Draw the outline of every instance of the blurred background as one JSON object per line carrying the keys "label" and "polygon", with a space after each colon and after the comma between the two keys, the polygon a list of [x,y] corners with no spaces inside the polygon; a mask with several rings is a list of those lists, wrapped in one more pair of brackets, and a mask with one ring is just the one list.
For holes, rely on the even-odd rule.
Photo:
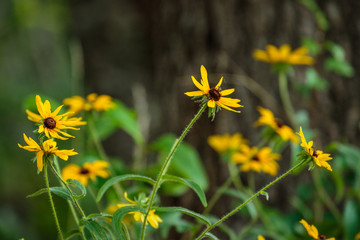
{"label": "blurred background", "polygon": [[[288,122],[282,109],[278,91],[277,77],[268,64],[256,61],[252,56],[253,49],[264,49],[267,44],[281,45],[290,44],[294,49],[304,44],[309,47],[317,63],[312,67],[315,76],[308,73],[308,67],[300,66],[295,68],[290,78],[291,97],[296,110],[304,113],[311,128],[316,130],[316,140],[320,149],[331,142],[336,141],[359,147],[360,92],[360,0],[337,1],[333,0],[200,0],[196,1],[132,0],[74,0],[70,1],[50,0],[1,0],[0,5],[0,109],[1,115],[0,160],[0,239],[56,239],[56,230],[50,210],[47,196],[26,199],[27,195],[44,186],[42,174],[37,175],[35,165],[30,161],[32,154],[17,147],[17,143],[23,144],[22,134],[34,130],[34,126],[27,118],[25,109],[37,93],[47,97],[59,105],[64,98],[76,95],[84,96],[93,92],[110,95],[136,111],[145,142],[152,142],[164,133],[179,134],[199,108],[183,92],[195,90],[190,75],[200,80],[200,66],[204,65],[208,69],[210,85],[215,84],[224,75],[224,88],[236,87],[234,98],[240,98],[243,106],[241,115],[222,110],[212,123],[204,114],[186,139],[199,153],[208,176],[207,196],[211,196],[217,187],[225,181],[229,174],[206,141],[208,135],[240,132],[255,145],[258,140],[252,127],[258,116],[256,106],[260,105],[270,109],[279,117]],[[119,131],[103,140],[104,146],[110,156],[120,156],[125,164],[131,164],[135,144],[125,132]],[[290,186],[301,179],[310,179],[307,172],[301,178],[290,177],[270,191],[269,206],[280,207],[282,212],[291,212],[294,208],[288,197],[294,190]],[[194,201],[194,193],[188,192],[180,197],[164,197],[163,204],[184,206],[195,211],[203,211],[200,201]],[[219,216],[230,210],[225,197],[213,212]],[[359,195],[346,194],[358,209]],[[61,224],[65,224],[69,215],[64,211],[60,211]],[[272,178],[261,175],[258,188]],[[282,161],[280,173],[289,167],[289,161]],[[350,171],[344,171],[352,182],[357,175]],[[54,198],[59,208],[66,205],[62,199]],[[338,206],[341,211],[345,208],[346,201],[338,201]],[[353,164],[359,168],[359,160],[356,155]],[[180,238],[175,231],[172,239]],[[240,226],[235,219],[232,226]],[[289,150],[282,158],[288,159]]]}

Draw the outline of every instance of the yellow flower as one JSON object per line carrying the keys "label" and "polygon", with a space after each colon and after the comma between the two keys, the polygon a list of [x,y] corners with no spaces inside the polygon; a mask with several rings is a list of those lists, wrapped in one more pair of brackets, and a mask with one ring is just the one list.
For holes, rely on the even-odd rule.
{"label": "yellow flower", "polygon": [[313,145],[313,141],[310,141],[307,143],[302,130],[302,127],[300,127],[300,132],[295,134],[297,134],[300,136],[301,140],[301,147],[303,147],[306,152],[311,156],[313,160],[319,167],[323,167],[330,171],[332,171],[332,169],[330,165],[326,162],[332,159],[332,157],[330,157],[330,154],[323,153],[323,151],[318,150],[314,150]]}
{"label": "yellow flower", "polygon": [[[149,222],[151,226],[155,228],[158,228],[160,222],[162,222],[162,219],[156,214],[155,213],[155,209],[151,209],[153,210],[150,210],[147,220],[147,225]],[[117,207],[120,208],[128,206],[132,206],[139,205],[136,201],[134,201],[128,198],[126,191],[124,194],[125,199],[130,203],[121,204],[117,204]],[[135,212],[129,212],[129,214],[132,214],[135,220],[136,221],[140,222],[144,222],[145,217],[144,214],[138,211],[133,211]],[[144,200],[147,201],[147,198]]]}
{"label": "yellow flower", "polygon": [[280,154],[273,153],[269,147],[264,147],[260,149],[256,147],[251,148],[247,145],[243,145],[241,148],[241,152],[237,152],[232,155],[232,162],[236,164],[243,164],[240,168],[243,172],[253,171],[258,172],[262,171],[273,176],[276,176],[279,166],[275,160],[280,159]]}
{"label": "yellow flower", "polygon": [[356,240],[360,240],[360,232],[356,234],[355,239]]}
{"label": "yellow flower", "polygon": [[270,126],[284,141],[288,141],[289,140],[295,143],[298,143],[298,139],[293,130],[288,126],[284,124],[283,123],[281,119],[275,118],[273,113],[268,109],[258,106],[257,109],[260,113],[261,115],[257,121],[255,122],[255,126],[259,126],[264,125]]}
{"label": "yellow flower", "polygon": [[308,49],[304,46],[298,48],[293,51],[291,51],[291,47],[287,44],[283,44],[279,49],[272,45],[268,45],[266,46],[266,50],[262,50],[256,49],[253,53],[253,57],[258,60],[273,64],[281,63],[295,65],[313,65],[315,60],[311,57],[306,55],[308,53]]}
{"label": "yellow flower", "polygon": [[95,93],[92,93],[87,96],[86,100],[83,98],[79,96],[74,96],[63,100],[63,104],[68,106],[70,107],[69,111],[74,113],[75,114],[81,111],[89,111],[93,109],[97,111],[106,111],[114,107],[115,107],[115,103],[113,102],[111,97],[107,95],[99,95]]}
{"label": "yellow flower", "polygon": [[209,145],[217,152],[220,154],[224,153],[228,151],[235,151],[240,150],[240,149],[243,144],[247,144],[248,140],[244,139],[240,133],[237,133],[232,135],[232,136],[228,134],[220,135],[215,135],[209,136],[207,140]]}
{"label": "yellow flower", "polygon": [[104,178],[106,178],[110,176],[110,172],[106,169],[109,167],[109,163],[105,161],[101,160],[96,160],[98,161],[91,162],[87,162],[81,167],[75,164],[69,164],[62,169],[62,177],[65,181],[68,179],[72,179],[77,180],[83,184],[85,186],[87,186],[89,178],[90,179],[94,181],[95,180],[97,176]]}
{"label": "yellow flower", "polygon": [[314,225],[310,225],[303,219],[299,222],[303,225],[307,232],[309,236],[310,236],[314,239],[321,240],[335,240],[335,238],[334,237],[330,238],[326,238],[326,236],[319,234],[317,229]]}
{"label": "yellow flower", "polygon": [[258,236],[257,240],[265,240],[265,239],[262,235],[258,235]]}
{"label": "yellow flower", "polygon": [[45,158],[49,155],[54,154],[65,161],[68,160],[68,157],[71,156],[78,154],[77,152],[74,152],[74,149],[68,150],[58,150],[57,147],[57,143],[52,139],[47,140],[42,143],[42,146],[38,145],[33,139],[29,137],[29,138],[24,134],[23,134],[25,142],[29,145],[25,146],[21,146],[19,143],[18,145],[19,147],[29,151],[36,152],[37,152],[36,156],[37,160],[37,167],[39,171],[43,171],[43,158],[45,154]]}
{"label": "yellow flower", "polygon": [[207,75],[207,71],[203,65],[201,67],[201,75],[202,79],[200,84],[192,75],[192,80],[194,84],[200,91],[185,92],[185,94],[190,97],[195,97],[206,96],[207,106],[210,108],[215,108],[216,105],[222,108],[235,112],[240,113],[240,111],[234,110],[229,107],[244,107],[238,103],[241,101],[238,99],[234,99],[223,96],[229,95],[234,92],[234,89],[229,89],[221,91],[219,90],[223,80],[223,78],[221,78],[217,85],[213,88],[210,88]]}
{"label": "yellow flower", "polygon": [[40,124],[38,131],[40,133],[44,132],[47,138],[51,137],[56,138],[63,140],[69,139],[62,136],[70,137],[74,136],[60,130],[64,129],[68,129],[79,130],[79,128],[74,128],[74,126],[86,125],[86,122],[82,121],[81,122],[81,118],[70,118],[67,116],[71,113],[68,112],[64,114],[58,115],[62,107],[62,105],[58,107],[55,111],[51,112],[51,106],[49,101],[47,100],[43,103],[39,95],[36,95],[36,103],[38,111],[40,115],[34,113],[28,110],[25,111],[28,115],[28,119],[32,121]]}

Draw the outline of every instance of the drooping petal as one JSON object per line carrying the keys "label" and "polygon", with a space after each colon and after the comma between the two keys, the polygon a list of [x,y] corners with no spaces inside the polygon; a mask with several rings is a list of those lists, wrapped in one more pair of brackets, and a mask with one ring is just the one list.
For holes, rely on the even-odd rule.
{"label": "drooping petal", "polygon": [[28,110],[26,110],[27,116],[28,114],[28,119],[31,121],[38,123],[42,123],[42,121],[43,121],[41,116],[32,112]]}
{"label": "drooping petal", "polygon": [[319,235],[317,228],[313,225],[310,225],[303,219],[299,222],[303,225],[307,232],[309,236],[313,237],[314,239],[318,239]]}
{"label": "drooping petal", "polygon": [[239,113],[241,112],[230,108],[223,104],[218,101],[215,103],[222,108],[226,109],[230,111],[237,112],[235,113]]}
{"label": "drooping petal", "polygon": [[224,105],[231,107],[244,107],[241,105],[237,103],[240,102],[240,100],[238,99],[229,98],[225,97],[221,97],[217,103],[219,102]]}
{"label": "drooping petal", "polygon": [[39,171],[42,171],[43,169],[43,160],[44,152],[42,151],[38,151],[36,155],[37,161],[37,167]]}
{"label": "drooping petal", "polygon": [[215,100],[211,100],[213,99],[209,100],[207,103],[208,107],[213,108],[215,107]]}

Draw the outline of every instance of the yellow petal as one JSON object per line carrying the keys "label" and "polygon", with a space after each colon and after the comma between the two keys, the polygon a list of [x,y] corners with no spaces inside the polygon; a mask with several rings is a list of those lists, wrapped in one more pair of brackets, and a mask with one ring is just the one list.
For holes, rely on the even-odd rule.
{"label": "yellow petal", "polygon": [[36,105],[39,113],[44,120],[46,117],[44,109],[44,106],[41,100],[41,97],[38,95],[36,95]]}
{"label": "yellow petal", "polygon": [[220,92],[221,96],[225,96],[229,95],[235,91],[235,89],[234,88],[230,89],[224,90]]}
{"label": "yellow petal", "polygon": [[299,222],[303,225],[307,232],[309,236],[313,237],[314,239],[318,239],[319,234],[317,228],[313,225],[310,226],[304,219],[303,219]]}
{"label": "yellow petal", "polygon": [[202,85],[192,76],[191,77],[193,82],[196,87],[202,91],[204,91],[204,89]]}
{"label": "yellow petal", "polygon": [[209,100],[207,103],[208,107],[213,108],[215,107],[215,101],[213,100]]}
{"label": "yellow petal", "polygon": [[267,52],[262,50],[255,50],[253,53],[253,57],[258,60],[266,62],[270,62],[270,60]]}
{"label": "yellow petal", "polygon": [[205,94],[201,91],[193,91],[191,92],[185,92],[185,95],[190,96],[188,97],[201,96]]}
{"label": "yellow petal", "polygon": [[218,83],[215,87],[216,90],[218,90],[222,83],[223,79],[223,78],[222,76]]}
{"label": "yellow petal", "polygon": [[206,91],[210,90],[208,79],[207,71],[205,67],[202,64],[201,66],[201,75],[203,83],[204,91]]}
{"label": "yellow petal", "polygon": [[42,171],[43,169],[43,158],[44,152],[42,151],[38,151],[36,156],[37,158],[37,167],[39,171]]}

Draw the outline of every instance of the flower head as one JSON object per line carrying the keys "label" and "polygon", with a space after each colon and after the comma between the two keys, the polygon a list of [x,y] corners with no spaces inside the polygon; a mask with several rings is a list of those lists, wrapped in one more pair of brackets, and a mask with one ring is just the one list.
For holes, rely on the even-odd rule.
{"label": "flower head", "polygon": [[209,136],[207,140],[209,145],[217,152],[220,154],[222,154],[228,151],[236,151],[240,150],[242,145],[248,143],[248,140],[244,139],[240,133],[237,133],[232,135],[232,136],[228,134],[220,135],[215,135]]}
{"label": "flower head", "polygon": [[264,125],[270,126],[284,141],[289,141],[289,140],[295,143],[298,143],[298,139],[293,130],[288,126],[284,124],[283,123],[281,119],[275,118],[273,113],[268,109],[258,106],[257,109],[260,113],[261,115],[257,121],[255,122],[255,126],[259,126]]}
{"label": "flower head", "polygon": [[258,235],[258,236],[257,240],[265,240],[265,239],[262,235]]}
{"label": "flower head", "polygon": [[70,107],[69,111],[74,113],[75,114],[81,111],[88,111],[92,110],[101,111],[106,111],[114,107],[115,103],[113,102],[111,97],[107,95],[99,95],[95,93],[91,93],[85,99],[79,96],[74,96],[63,100],[63,104],[68,106]]}
{"label": "flower head", "polygon": [[330,165],[329,165],[327,161],[331,160],[330,154],[323,153],[323,151],[318,150],[314,150],[313,145],[313,141],[306,142],[306,140],[303,133],[301,126],[300,129],[299,133],[295,133],[298,134],[300,136],[301,140],[301,147],[303,147],[305,151],[319,167],[323,167],[330,171],[332,171],[332,169]]}
{"label": "flower head", "polygon": [[310,225],[303,219],[299,222],[303,225],[307,232],[309,236],[313,238],[313,239],[320,240],[335,240],[335,238],[334,237],[330,238],[326,238],[326,236],[319,234],[317,229],[314,225]]}
{"label": "flower head", "polygon": [[251,148],[247,145],[243,145],[240,152],[234,153],[232,156],[232,162],[236,164],[242,164],[241,168],[240,166],[241,171],[247,172],[250,171],[260,172],[261,171],[270,175],[275,176],[277,173],[279,166],[276,160],[280,159],[280,155],[276,153],[273,153],[269,147],[264,147],[260,149],[256,147]]}
{"label": "flower head", "polygon": [[34,113],[28,110],[25,111],[28,115],[28,119],[32,121],[40,124],[38,131],[40,133],[44,132],[47,138],[51,137],[56,138],[63,140],[69,139],[65,137],[73,137],[73,136],[61,130],[65,129],[80,130],[74,127],[87,124],[79,118],[69,118],[69,112],[59,115],[62,105],[58,107],[55,111],[52,112],[50,103],[47,99],[43,104],[39,95],[36,95],[36,103],[39,114]]}
{"label": "flower head", "polygon": [[314,60],[311,56],[307,56],[308,50],[305,46],[298,48],[293,51],[291,51],[291,47],[287,44],[283,44],[279,49],[272,45],[268,45],[266,46],[266,50],[262,50],[256,49],[253,53],[253,57],[258,60],[273,64],[277,64],[279,63],[283,64],[300,65],[312,65],[314,64]]}
{"label": "flower head", "polygon": [[360,232],[356,234],[355,239],[356,240],[360,240]]}
{"label": "flower head", "polygon": [[[125,199],[130,203],[117,204],[116,206],[119,208],[126,207],[126,206],[143,205],[147,202],[148,198],[139,198],[138,201],[134,201],[128,198],[126,191],[124,194]],[[156,213],[155,215],[155,209],[151,209],[153,210],[150,210],[147,220],[147,225],[149,222],[151,226],[155,228],[158,228],[159,223],[163,221],[162,220]],[[144,222],[145,217],[144,214],[138,211],[133,211],[135,212],[129,212],[129,214],[132,214],[135,220],[136,221],[140,222]]]}
{"label": "flower head", "polygon": [[221,78],[217,85],[212,88],[210,88],[207,75],[207,72],[204,66],[202,64],[201,69],[201,78],[200,84],[192,75],[192,80],[195,86],[199,89],[198,91],[186,92],[185,94],[190,97],[203,97],[204,102],[207,102],[207,106],[211,109],[215,110],[215,107],[224,108],[231,111],[235,112],[240,113],[240,111],[235,110],[230,107],[238,108],[239,107],[244,107],[238,103],[241,101],[238,99],[234,99],[223,96],[229,95],[234,92],[234,89],[229,89],[220,91],[220,87],[224,78]]}
{"label": "flower head", "polygon": [[35,141],[31,138],[29,136],[29,138],[24,134],[23,134],[25,142],[29,145],[25,146],[21,146],[19,143],[18,145],[19,147],[29,151],[36,152],[37,166],[38,170],[41,171],[43,170],[44,155],[45,159],[50,155],[54,154],[60,158],[66,161],[70,155],[71,156],[78,154],[73,150],[75,149],[67,150],[58,150],[57,145],[57,143],[52,139],[47,140],[43,142],[41,146]]}
{"label": "flower head", "polygon": [[109,165],[109,163],[105,161],[101,160],[96,160],[98,161],[90,162],[86,162],[82,167],[75,164],[69,164],[62,169],[62,177],[65,181],[68,179],[74,179],[79,181],[80,182],[86,187],[88,183],[88,179],[95,180],[97,176],[104,178],[110,177],[110,173],[107,169]]}

